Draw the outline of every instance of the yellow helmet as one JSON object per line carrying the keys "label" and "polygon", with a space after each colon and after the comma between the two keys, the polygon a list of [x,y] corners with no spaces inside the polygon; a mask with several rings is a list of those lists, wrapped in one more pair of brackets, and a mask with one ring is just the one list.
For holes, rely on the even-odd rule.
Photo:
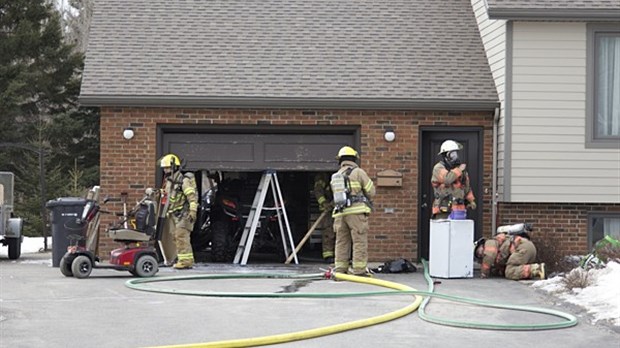
{"label": "yellow helmet", "polygon": [[353,148],[348,146],[343,146],[339,151],[337,157],[336,155],[336,159],[339,159],[344,156],[351,156],[357,158],[359,158],[358,152],[354,149]]}
{"label": "yellow helmet", "polygon": [[175,166],[176,167],[180,167],[181,163],[179,159],[176,155],[172,154],[167,154],[160,159],[160,167],[163,168]]}

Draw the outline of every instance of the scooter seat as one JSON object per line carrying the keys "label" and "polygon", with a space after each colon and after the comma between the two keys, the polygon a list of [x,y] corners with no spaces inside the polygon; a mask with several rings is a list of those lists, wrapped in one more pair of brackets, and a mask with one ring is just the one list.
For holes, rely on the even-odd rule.
{"label": "scooter seat", "polygon": [[151,237],[145,233],[133,230],[127,229],[110,229],[108,232],[109,237],[114,241],[125,242],[145,242],[150,241]]}

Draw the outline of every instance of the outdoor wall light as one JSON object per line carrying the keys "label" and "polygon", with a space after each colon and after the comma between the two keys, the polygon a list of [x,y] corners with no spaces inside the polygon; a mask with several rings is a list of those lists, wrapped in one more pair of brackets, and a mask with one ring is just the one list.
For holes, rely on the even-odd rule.
{"label": "outdoor wall light", "polygon": [[133,138],[135,134],[133,128],[129,127],[128,127],[124,129],[122,134],[124,139],[129,140]]}
{"label": "outdoor wall light", "polygon": [[393,142],[395,139],[395,132],[391,129],[389,129],[385,131],[384,135],[384,139],[388,142]]}

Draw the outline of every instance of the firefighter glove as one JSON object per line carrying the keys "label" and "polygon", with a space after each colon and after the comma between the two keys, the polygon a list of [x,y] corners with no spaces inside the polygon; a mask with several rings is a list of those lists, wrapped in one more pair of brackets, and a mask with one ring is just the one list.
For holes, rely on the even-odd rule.
{"label": "firefighter glove", "polygon": [[196,217],[197,213],[196,211],[190,210],[189,213],[189,219],[191,223],[192,221],[192,223],[196,221]]}
{"label": "firefighter glove", "polygon": [[326,201],[325,201],[320,204],[320,210],[323,211],[330,210],[331,206],[330,208],[330,203]]}
{"label": "firefighter glove", "polygon": [[475,210],[477,206],[475,201],[471,201],[469,204],[469,208],[473,210]]}

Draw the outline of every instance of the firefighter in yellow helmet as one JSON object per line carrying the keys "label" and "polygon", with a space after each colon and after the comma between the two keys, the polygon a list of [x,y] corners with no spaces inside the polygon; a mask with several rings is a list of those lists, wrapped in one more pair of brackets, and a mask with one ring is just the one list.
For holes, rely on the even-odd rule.
{"label": "firefighter in yellow helmet", "polygon": [[169,203],[167,217],[170,218],[173,224],[173,234],[177,252],[177,262],[172,266],[176,269],[188,269],[193,267],[194,261],[192,249],[190,242],[190,235],[196,219],[198,204],[197,192],[195,179],[193,173],[187,173],[183,174],[181,171],[181,163],[178,157],[173,154],[167,154],[160,159],[160,165],[164,172],[164,179],[163,189]]}
{"label": "firefighter in yellow helmet", "polygon": [[432,186],[434,190],[434,198],[432,210],[432,219],[444,219],[448,218],[461,219],[465,219],[466,212],[466,208],[476,209],[475,197],[471,189],[469,177],[466,168],[466,164],[461,162],[459,151],[462,150],[462,145],[452,140],[447,140],[442,143],[439,154],[442,159],[434,166],[431,181]]}
{"label": "firefighter in yellow helmet", "polygon": [[317,227],[321,229],[322,237],[322,257],[326,263],[333,263],[335,254],[335,234],[333,228],[333,218],[331,215],[331,211],[333,208],[333,197],[330,184],[328,177],[325,173],[319,173],[315,175],[313,191],[321,212],[327,211],[324,218]]}
{"label": "firefighter in yellow helmet", "polygon": [[[369,275],[370,273],[367,267],[368,257],[368,217],[372,210],[372,199],[375,194],[375,187],[373,182],[364,170],[359,167],[357,163],[359,156],[356,150],[348,146],[344,146],[340,149],[336,158],[339,160],[340,168],[337,172],[333,174],[330,182],[334,201],[334,209],[332,215],[334,219],[334,229],[336,234],[335,265],[334,271],[343,273],[347,272],[356,275]],[[352,250],[352,269],[349,271],[349,261]]]}

